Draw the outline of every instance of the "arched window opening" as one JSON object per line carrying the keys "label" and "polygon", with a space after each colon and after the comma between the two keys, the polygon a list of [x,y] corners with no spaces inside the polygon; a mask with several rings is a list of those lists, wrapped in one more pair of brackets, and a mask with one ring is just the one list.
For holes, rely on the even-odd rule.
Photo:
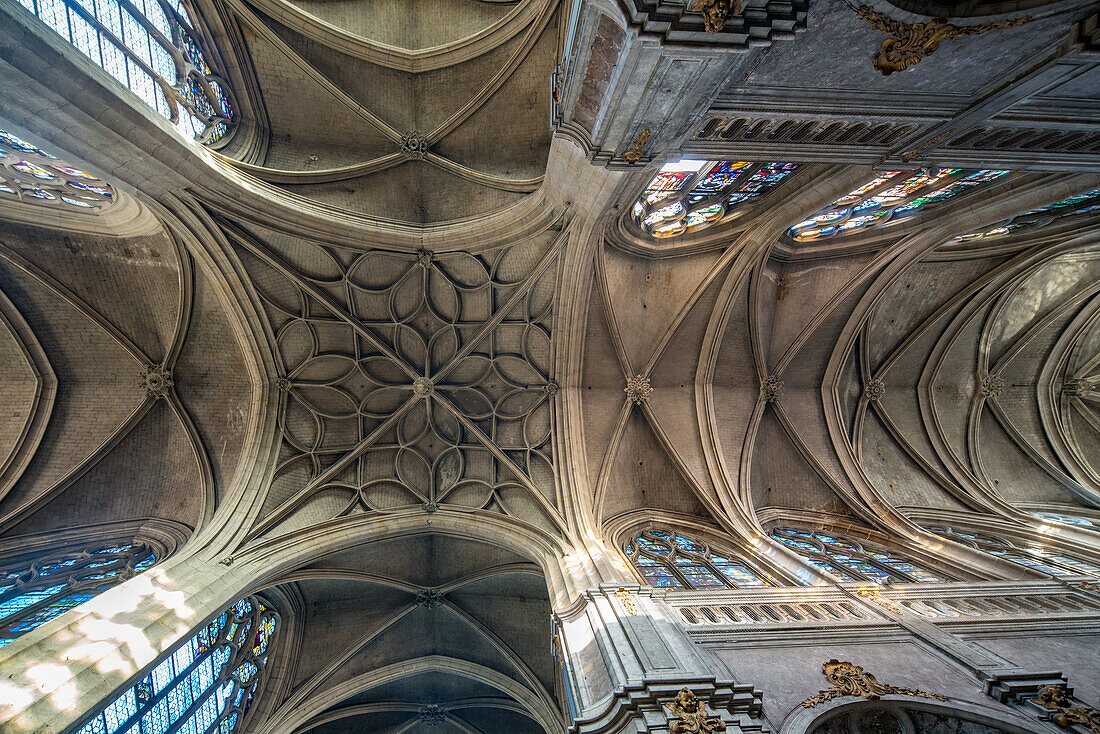
{"label": "arched window opening", "polygon": [[715,551],[702,541],[682,534],[658,529],[648,529],[637,534],[625,547],[627,557],[652,586],[660,588],[703,589],[747,588],[778,585],[775,581],[752,568],[745,562]]}
{"label": "arched window opening", "polygon": [[944,169],[937,171],[912,172],[892,171],[880,175],[836,201],[813,216],[788,229],[788,235],[797,242],[808,242],[862,231],[906,218],[931,205],[941,203],[1008,174],[1005,170]]}
{"label": "arched window opening", "polygon": [[117,199],[113,186],[90,174],[70,166],[44,150],[4,130],[0,130],[0,197],[18,199],[25,202],[65,208],[94,211],[102,209]]}
{"label": "arched window opening", "polygon": [[256,597],[248,597],[237,602],[195,635],[178,646],[137,683],[113,699],[80,728],[76,734],[232,734],[241,722],[255,699],[266,671],[270,645],[276,633],[278,620],[274,612]]}
{"label": "arched window opening", "polygon": [[1050,205],[1031,210],[1004,220],[989,228],[985,228],[955,238],[948,244],[961,243],[997,237],[1017,230],[1037,228],[1070,217],[1081,215],[1100,213],[1100,189],[1095,189],[1090,191],[1063,199]]}
{"label": "arched window opening", "polygon": [[935,582],[943,579],[907,559],[887,550],[867,547],[860,543],[817,531],[807,531],[790,528],[775,528],[768,533],[771,537],[795,551],[813,566],[845,582],[858,581],[869,581],[881,584],[890,583]]}
{"label": "arched window opening", "polygon": [[94,550],[55,555],[43,560],[0,568],[0,647],[8,645],[15,639],[154,565],[157,560],[153,551],[141,543],[102,547]]}
{"label": "arched window opening", "polygon": [[798,163],[753,163],[742,161],[715,161],[684,159],[665,164],[651,181],[633,207],[632,216],[636,224],[652,237],[665,238],[699,231],[726,219],[736,207],[767,192],[798,168]]}
{"label": "arched window opening", "polygon": [[181,0],[19,0],[23,5],[51,28],[186,134],[209,144],[223,139],[237,121],[225,80],[211,68],[187,9]]}
{"label": "arched window opening", "polygon": [[1089,563],[1060,554],[1050,552],[1038,545],[1025,548],[1002,539],[977,533],[967,532],[948,527],[928,526],[926,530],[961,544],[1053,576],[1065,576],[1090,575],[1100,578],[1100,568]]}

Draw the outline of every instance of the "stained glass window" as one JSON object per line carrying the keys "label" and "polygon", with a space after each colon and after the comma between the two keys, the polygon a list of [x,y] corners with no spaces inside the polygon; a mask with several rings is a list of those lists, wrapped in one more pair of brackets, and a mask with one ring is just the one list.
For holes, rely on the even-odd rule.
{"label": "stained glass window", "polygon": [[681,534],[659,529],[648,529],[635,536],[625,547],[627,556],[642,575],[652,586],[663,588],[698,589],[758,587],[777,584],[741,560],[715,550],[700,540]]}
{"label": "stained glass window", "polygon": [[1010,171],[998,170],[944,169],[934,172],[914,172],[892,171],[881,174],[814,215],[790,228],[787,234],[797,242],[806,242],[859,232],[908,217],[929,206],[943,202],[1007,175]]}
{"label": "stained glass window", "polygon": [[924,529],[962,544],[1053,576],[1076,575],[1088,575],[1100,577],[1100,568],[1084,561],[1052,552],[1038,544],[1022,547],[1002,539],[977,533],[967,532],[948,527],[931,526]]}
{"label": "stained glass window", "polygon": [[1095,527],[1098,525],[1097,521],[1082,517],[1050,512],[1037,512],[1036,515],[1044,519],[1060,523],[1080,526],[1083,527]]}
{"label": "stained glass window", "polygon": [[226,83],[211,68],[186,9],[178,0],[21,0],[21,4],[163,116],[174,123],[184,133],[210,144],[224,138],[237,121]]}
{"label": "stained glass window", "polygon": [[789,547],[805,559],[810,565],[835,577],[841,581],[871,581],[877,583],[901,583],[942,581],[940,577],[919,566],[914,562],[885,549],[870,546],[832,534],[788,528],[775,528],[768,534],[777,541]]}
{"label": "stained glass window", "polygon": [[86,210],[100,210],[114,201],[116,197],[113,187],[91,174],[69,166],[42,149],[4,130],[0,130],[0,197],[15,198],[34,203]]}
{"label": "stained glass window", "polygon": [[265,672],[270,646],[276,632],[278,621],[275,613],[253,596],[237,602],[189,639],[180,644],[138,682],[113,699],[80,728],[75,734],[231,734],[242,720],[256,697]]}
{"label": "stained glass window", "polygon": [[665,164],[648,185],[632,209],[633,220],[647,233],[658,238],[666,238],[701,230],[730,217],[737,206],[765,193],[799,167],[792,163],[753,163],[742,161],[714,161],[685,159]]}
{"label": "stained glass window", "polygon": [[1020,229],[1036,228],[1067,217],[1090,214],[1100,214],[1100,188],[1069,197],[1040,208],[1031,210],[1002,221],[991,227],[987,227],[955,238],[951,243],[961,243],[996,237]]}
{"label": "stained glass window", "polygon": [[99,548],[94,550],[55,555],[35,562],[16,564],[0,569],[0,647],[10,644],[15,639],[152,566],[156,561],[153,551],[141,544],[126,544]]}

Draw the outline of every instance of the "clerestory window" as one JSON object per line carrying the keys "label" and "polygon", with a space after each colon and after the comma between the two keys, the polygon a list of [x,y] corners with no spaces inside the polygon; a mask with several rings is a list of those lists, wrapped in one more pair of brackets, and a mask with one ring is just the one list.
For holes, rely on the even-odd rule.
{"label": "clerestory window", "polygon": [[701,589],[734,588],[774,586],[775,582],[746,563],[714,549],[700,539],[659,529],[646,529],[635,536],[625,546],[626,555],[641,574],[652,586],[660,588]]}
{"label": "clerestory window", "polygon": [[100,211],[117,199],[116,193],[110,184],[84,171],[70,166],[50,153],[4,130],[0,130],[0,197],[17,199],[35,204],[90,211]]}
{"label": "clerestory window", "polygon": [[78,730],[75,734],[230,734],[236,730],[255,699],[264,678],[271,643],[277,631],[278,621],[275,613],[256,597],[248,597],[237,602],[189,639],[179,645],[136,684],[128,688],[104,706]]}
{"label": "clerestory window", "polygon": [[235,125],[236,115],[225,80],[209,65],[209,56],[182,0],[20,0],[21,4],[187,135],[209,144],[223,139]]}
{"label": "clerestory window", "polygon": [[784,527],[771,530],[768,535],[795,551],[811,565],[845,582],[858,581],[869,581],[880,584],[891,583],[933,582],[944,580],[912,561],[886,549],[878,548],[832,534]]}
{"label": "clerestory window", "polygon": [[1100,189],[1095,189],[1066,198],[1052,204],[1025,212],[1002,221],[991,227],[986,227],[955,238],[951,243],[961,243],[996,237],[1018,230],[1037,228],[1068,217],[1090,214],[1094,216],[1100,213]]}
{"label": "clerestory window", "polygon": [[17,563],[0,569],[0,647],[6,646],[23,634],[32,630],[154,565],[157,560],[153,551],[140,543],[107,546],[85,551],[57,554],[38,561]]}
{"label": "clerestory window", "polygon": [[769,191],[799,167],[793,163],[754,163],[742,161],[715,161],[685,159],[665,164],[651,181],[633,207],[632,216],[636,224],[653,237],[666,238],[701,230],[729,218],[739,206]]}
{"label": "clerestory window", "polygon": [[1100,578],[1100,568],[1087,562],[1047,550],[1038,544],[1023,547],[999,538],[978,533],[968,532],[949,527],[929,526],[926,530],[961,544],[975,548],[984,552],[1053,576],[1080,575],[1090,575]]}
{"label": "clerestory window", "polygon": [[813,216],[788,229],[788,235],[797,242],[807,242],[856,233],[909,217],[929,206],[941,203],[1009,174],[1006,170],[979,170],[950,168],[934,171],[913,172],[893,171],[881,174],[833,203]]}

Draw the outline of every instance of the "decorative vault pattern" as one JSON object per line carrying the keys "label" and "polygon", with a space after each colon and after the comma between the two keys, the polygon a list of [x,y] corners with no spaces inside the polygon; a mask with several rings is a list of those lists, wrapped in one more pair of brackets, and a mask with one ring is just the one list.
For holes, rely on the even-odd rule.
{"label": "decorative vault pattern", "polygon": [[550,378],[550,334],[557,244],[546,236],[484,253],[349,252],[318,245],[296,251],[297,268],[242,231],[236,233],[243,257],[270,318],[284,374],[277,387],[285,394],[280,421],[283,449],[258,535],[288,521],[290,527],[361,513],[385,513],[405,508],[482,510],[514,516],[550,531],[560,524],[551,442],[552,402],[558,386]]}

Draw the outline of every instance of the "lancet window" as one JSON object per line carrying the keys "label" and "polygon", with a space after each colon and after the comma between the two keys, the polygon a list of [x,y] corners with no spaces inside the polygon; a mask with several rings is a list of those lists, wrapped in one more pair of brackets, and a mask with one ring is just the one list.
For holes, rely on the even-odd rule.
{"label": "lancet window", "polygon": [[702,230],[728,218],[738,206],[767,192],[798,168],[795,163],[754,163],[742,161],[715,161],[684,159],[665,164],[651,181],[633,207],[632,214],[634,220],[646,233],[658,238],[666,238]]}
{"label": "lancet window", "polygon": [[694,537],[659,529],[648,529],[636,535],[625,547],[626,554],[634,566],[651,585],[660,588],[695,589],[743,588],[776,585],[773,581],[744,562],[713,549],[706,543]]}
{"label": "lancet window", "polygon": [[208,144],[223,139],[235,123],[235,112],[226,83],[211,67],[200,37],[182,0],[20,0],[21,4],[144,101],[149,106],[178,126],[181,131]]}
{"label": "lancet window", "polygon": [[806,242],[855,233],[909,217],[929,206],[943,202],[1007,175],[1009,170],[942,169],[937,171],[910,172],[894,171],[883,173],[833,203],[813,216],[788,229],[788,235],[797,242]]}
{"label": "lancet window", "polygon": [[4,130],[0,130],[0,197],[13,198],[40,204],[87,210],[100,210],[114,201],[116,197],[113,187],[102,180],[84,171],[69,166],[44,150]]}
{"label": "lancet window", "polygon": [[236,730],[256,697],[266,669],[270,645],[276,633],[278,621],[275,613],[253,596],[237,602],[192,637],[179,645],[136,684],[111,701],[78,730],[77,734],[229,734]]}
{"label": "lancet window", "polygon": [[924,529],[961,544],[975,548],[984,552],[1053,576],[1078,575],[1088,575],[1100,577],[1100,568],[1089,563],[1047,550],[1037,544],[1023,547],[998,538],[977,533],[967,532],[948,527],[931,526]]}
{"label": "lancet window", "polygon": [[1064,218],[1088,214],[1100,214],[1100,188],[1069,197],[1052,204],[1025,212],[1000,222],[990,228],[986,228],[957,237],[952,242],[962,243],[999,236],[1016,230],[1040,227]]}
{"label": "lancet window", "polygon": [[791,528],[775,528],[768,533],[772,538],[795,551],[813,566],[832,575],[841,581],[869,581],[877,583],[901,583],[942,581],[940,577],[909,560],[887,550],[867,546],[855,541],[818,531],[809,531]]}
{"label": "lancet window", "polygon": [[10,644],[15,639],[152,566],[156,561],[154,551],[138,543],[101,547],[93,550],[54,555],[42,560],[0,568],[0,647]]}

